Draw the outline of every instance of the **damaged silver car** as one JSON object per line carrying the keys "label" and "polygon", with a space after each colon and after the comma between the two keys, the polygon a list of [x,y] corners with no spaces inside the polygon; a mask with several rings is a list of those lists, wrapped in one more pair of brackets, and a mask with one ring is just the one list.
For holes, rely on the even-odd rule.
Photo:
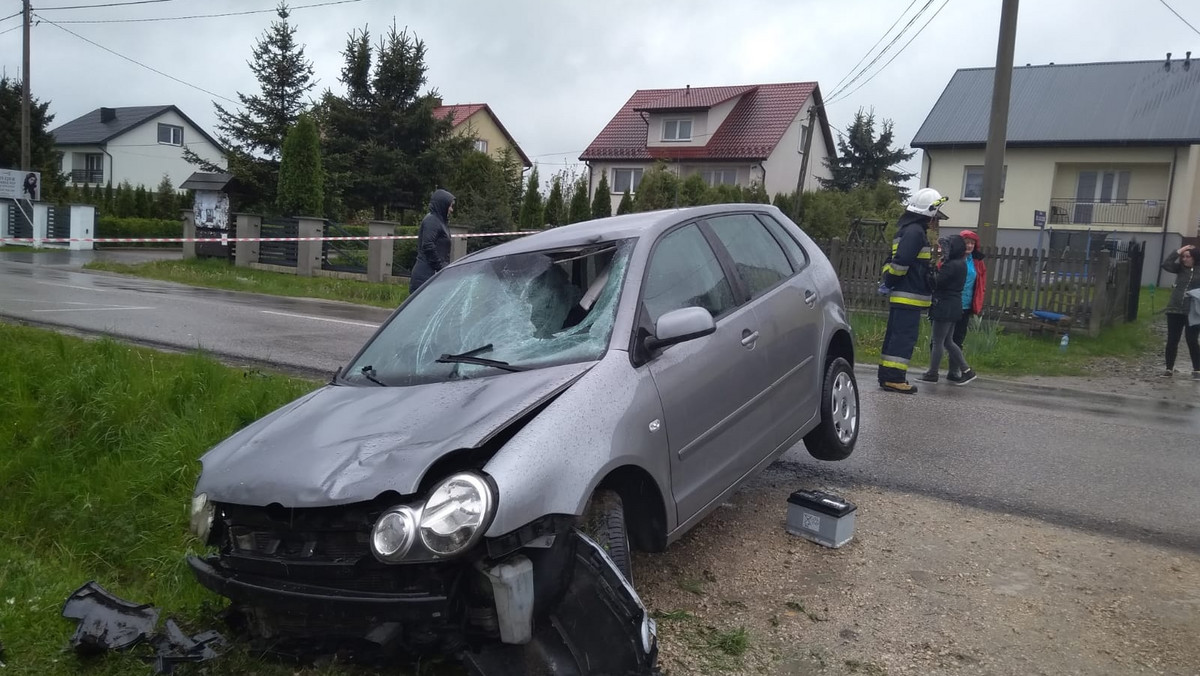
{"label": "damaged silver car", "polygon": [[[633,591],[630,548],[660,552],[728,498],[737,488],[800,441],[819,460],[841,460],[852,454],[860,427],[853,339],[836,273],[813,241],[774,206],[740,204],[642,213],[556,228],[472,254],[442,270],[405,302],[331,382],[250,425],[204,454],[191,508],[192,530],[211,552],[189,560],[200,583],[228,598],[257,635],[316,641],[345,636],[404,653],[433,651],[479,657],[493,647],[539,645],[539,654],[562,650],[561,664],[620,658],[613,674],[654,664],[654,625]],[[619,574],[612,584],[597,559]],[[583,617],[563,618],[568,606]]]}

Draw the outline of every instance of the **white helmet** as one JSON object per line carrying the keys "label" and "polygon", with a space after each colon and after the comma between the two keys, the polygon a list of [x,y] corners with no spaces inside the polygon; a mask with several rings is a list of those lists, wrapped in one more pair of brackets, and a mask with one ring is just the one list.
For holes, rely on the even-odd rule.
{"label": "white helmet", "polygon": [[938,208],[947,201],[948,197],[943,197],[937,190],[930,188],[924,188],[919,190],[911,196],[906,205],[906,211],[930,217],[941,219],[948,218]]}

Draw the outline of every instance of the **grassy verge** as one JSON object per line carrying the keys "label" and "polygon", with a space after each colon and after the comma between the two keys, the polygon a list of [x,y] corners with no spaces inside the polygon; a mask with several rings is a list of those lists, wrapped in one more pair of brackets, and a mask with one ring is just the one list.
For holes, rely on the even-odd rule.
{"label": "grassy verge", "polygon": [[407,286],[392,284],[383,284],[323,277],[300,277],[288,274],[236,267],[224,260],[212,259],[192,259],[188,260],[168,260],[131,264],[96,261],[86,264],[85,268],[133,275],[196,286],[283,296],[317,298],[350,302],[394,309],[408,296]]}
{"label": "grassy verge", "polygon": [[0,245],[0,252],[16,252],[39,253],[54,251],[63,251],[63,249],[47,247],[37,247],[14,245]]}
{"label": "grassy verge", "polygon": [[[1154,299],[1146,287],[1140,293],[1138,320],[1105,329],[1098,337],[1090,338],[1080,331],[1071,332],[1067,351],[1060,351],[1059,337],[1048,334],[1028,336],[1023,333],[1007,331],[996,322],[984,320],[973,326],[965,341],[964,351],[971,366],[982,373],[1013,376],[1028,375],[1069,376],[1084,374],[1089,363],[1098,358],[1134,358],[1158,344],[1151,329],[1153,321],[1161,320],[1161,311],[1167,297],[1160,292]],[[864,364],[877,363],[886,327],[886,316],[852,313],[851,319],[856,339],[856,362]],[[924,367],[929,364],[930,323],[924,320],[911,363]],[[942,373],[948,368],[948,357],[943,356]],[[910,368],[910,379],[915,376]]]}
{"label": "grassy verge", "polygon": [[[54,676],[81,673],[81,662],[67,647],[76,622],[60,617],[65,597],[90,579],[127,600],[154,604],[165,617],[176,617],[187,632],[224,628],[216,614],[224,602],[195,583],[183,556],[197,545],[188,533],[186,508],[199,467],[197,459],[206,449],[235,430],[318,385],[311,381],[230,369],[204,356],[168,354],[122,345],[109,340],[85,341],[31,328],[0,324],[0,389],[5,395],[0,411],[0,534],[0,638],[4,642],[3,673]],[[299,673],[356,674],[360,670],[324,669],[316,671],[260,661],[237,646],[212,664],[205,673],[288,675]],[[152,667],[131,654],[111,654],[86,662],[85,673],[109,675],[148,675]]]}

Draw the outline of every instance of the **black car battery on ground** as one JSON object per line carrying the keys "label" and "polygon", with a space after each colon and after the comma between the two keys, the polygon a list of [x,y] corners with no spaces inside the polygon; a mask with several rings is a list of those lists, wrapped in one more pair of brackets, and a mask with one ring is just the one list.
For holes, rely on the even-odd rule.
{"label": "black car battery on ground", "polygon": [[787,532],[835,549],[852,540],[857,507],[841,497],[821,491],[796,491],[788,497]]}

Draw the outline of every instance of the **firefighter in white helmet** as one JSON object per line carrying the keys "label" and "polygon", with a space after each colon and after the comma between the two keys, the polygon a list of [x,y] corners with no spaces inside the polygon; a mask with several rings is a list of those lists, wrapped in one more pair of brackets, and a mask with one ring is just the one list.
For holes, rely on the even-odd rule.
{"label": "firefighter in white helmet", "polygon": [[932,294],[929,283],[929,273],[932,260],[932,252],[927,233],[928,228],[934,221],[947,218],[939,207],[948,200],[933,188],[924,188],[913,194],[906,204],[906,210],[897,223],[897,232],[892,244],[891,254],[884,266],[880,292],[888,295],[890,308],[878,370],[878,380],[882,390],[915,395],[917,387],[907,382],[907,370],[918,336],[922,315],[931,305]]}

